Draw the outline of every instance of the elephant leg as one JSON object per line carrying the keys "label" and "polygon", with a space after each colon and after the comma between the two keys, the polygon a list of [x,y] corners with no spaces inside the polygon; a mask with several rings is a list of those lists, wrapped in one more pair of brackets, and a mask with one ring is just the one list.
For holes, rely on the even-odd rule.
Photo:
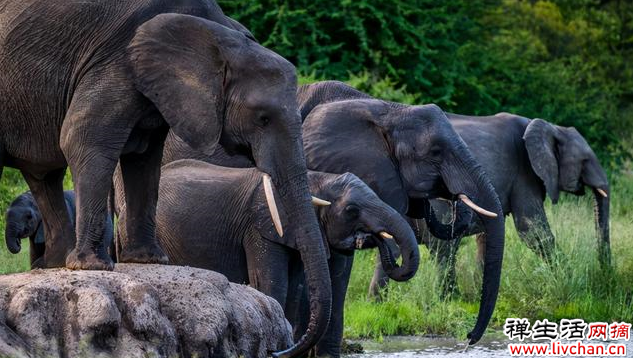
{"label": "elephant leg", "polygon": [[76,208],[77,212],[76,225],[77,241],[74,249],[66,258],[66,267],[73,269],[113,270],[113,263],[107,252],[103,239],[105,228],[108,203],[108,195],[112,187],[112,178],[117,163],[134,125],[142,116],[141,110],[137,104],[140,96],[133,88],[126,88],[127,82],[120,80],[126,76],[104,68],[99,67],[92,70],[96,72],[86,74],[76,90],[64,120],[60,136],[60,146],[72,172],[76,197]]}
{"label": "elephant leg", "polygon": [[289,280],[288,293],[284,312],[293,329],[293,336],[295,341],[298,341],[306,330],[309,322],[309,302],[307,289],[305,279],[303,264],[298,254],[296,257],[291,257],[289,265]]}
{"label": "elephant leg", "polygon": [[[44,251],[42,256],[39,252],[30,257],[36,259],[38,267],[63,267],[66,261],[66,257],[73,247],[75,243],[75,234],[71,219],[69,217],[63,192],[63,179],[65,174],[66,168],[62,168],[49,172],[42,178],[23,172],[23,176],[27,182],[41,214],[45,236]],[[31,262],[32,266],[36,262],[32,260]]]}
{"label": "elephant leg", "polygon": [[512,211],[513,219],[519,236],[526,244],[530,249],[547,262],[551,264],[555,248],[555,239],[553,234],[550,229],[542,203],[527,206],[523,205],[513,206]]}
{"label": "elephant leg", "polygon": [[117,259],[121,262],[150,263],[160,263],[164,264],[168,262],[167,256],[161,248],[155,235],[156,225],[155,220],[160,174],[160,165],[162,158],[163,144],[167,134],[167,129],[160,129],[152,132],[150,136],[148,148],[142,153],[132,153],[121,156],[120,164],[125,196],[125,218],[126,239],[120,242],[120,251]]}
{"label": "elephant leg", "polygon": [[329,266],[332,289],[332,308],[330,321],[326,332],[317,345],[317,356],[340,357],[344,326],[344,304],[349,282],[354,259],[353,255],[349,256],[343,255],[332,250],[329,262]]}
{"label": "elephant leg", "polygon": [[252,287],[265,294],[272,297],[280,303],[281,307],[286,307],[286,301],[288,296],[289,282],[289,264],[291,253],[289,248],[267,240],[260,236],[257,238],[249,238],[244,241],[244,246],[248,269],[249,282]]}
{"label": "elephant leg", "polygon": [[[39,268],[46,268],[46,265],[44,257],[45,249],[45,243],[35,243],[34,238],[30,238],[30,261],[32,269]],[[69,250],[73,249],[71,245],[68,249]],[[65,264],[65,257],[64,262]]]}

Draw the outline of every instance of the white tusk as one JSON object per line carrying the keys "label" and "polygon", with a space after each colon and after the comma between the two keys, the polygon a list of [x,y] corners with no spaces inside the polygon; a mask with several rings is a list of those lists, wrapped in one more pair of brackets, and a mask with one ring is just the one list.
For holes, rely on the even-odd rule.
{"label": "white tusk", "polygon": [[387,239],[393,239],[394,237],[390,234],[384,231],[383,231],[379,233],[382,238]]}
{"label": "white tusk", "polygon": [[497,214],[484,209],[478,206],[474,203],[464,194],[459,194],[458,197],[460,199],[467,205],[476,212],[483,215],[490,217],[495,218],[498,216]]}
{"label": "white tusk", "polygon": [[281,223],[279,214],[276,203],[274,197],[271,178],[268,174],[264,173],[262,177],[267,204],[276,230],[279,236],[283,238],[283,228]]}
{"label": "white tusk", "polygon": [[599,188],[595,189],[597,190],[597,192],[605,198],[609,197],[608,196],[608,195],[603,189]]}
{"label": "white tusk", "polygon": [[314,196],[312,196],[312,201],[311,201],[314,206],[327,206],[331,205],[331,202],[319,198]]}

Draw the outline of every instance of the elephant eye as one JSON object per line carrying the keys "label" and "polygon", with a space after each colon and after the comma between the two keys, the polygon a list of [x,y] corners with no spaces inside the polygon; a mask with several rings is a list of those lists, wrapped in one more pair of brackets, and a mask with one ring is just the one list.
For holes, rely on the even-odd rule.
{"label": "elephant eye", "polygon": [[439,157],[442,153],[442,149],[438,146],[432,146],[429,152],[430,156],[435,157]]}
{"label": "elephant eye", "polygon": [[269,124],[270,120],[271,119],[267,116],[260,116],[258,120],[258,124],[263,127]]}
{"label": "elephant eye", "polygon": [[360,208],[357,206],[352,204],[345,207],[345,215],[346,219],[350,220],[354,220],[358,218],[360,214]]}

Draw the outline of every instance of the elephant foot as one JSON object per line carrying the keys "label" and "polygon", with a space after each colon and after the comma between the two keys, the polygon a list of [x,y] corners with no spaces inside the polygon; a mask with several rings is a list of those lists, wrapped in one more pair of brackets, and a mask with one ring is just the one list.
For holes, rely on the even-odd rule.
{"label": "elephant foot", "polygon": [[94,251],[89,249],[77,250],[75,247],[66,258],[66,268],[74,270],[99,270],[112,271],[114,268],[114,262],[106,255],[100,255]]}
{"label": "elephant foot", "polygon": [[168,257],[160,247],[156,244],[151,244],[140,247],[122,248],[121,252],[119,255],[119,262],[124,263],[133,263],[156,264],[168,264],[169,260]]}

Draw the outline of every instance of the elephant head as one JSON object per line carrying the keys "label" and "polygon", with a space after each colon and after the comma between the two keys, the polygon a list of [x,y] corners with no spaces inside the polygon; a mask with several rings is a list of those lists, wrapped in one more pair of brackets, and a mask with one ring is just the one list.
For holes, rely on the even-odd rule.
{"label": "elephant head", "polygon": [[299,355],[314,345],[325,331],[330,314],[331,298],[327,260],[315,214],[310,202],[305,161],[302,145],[301,124],[296,101],[297,78],[294,66],[279,55],[261,46],[244,33],[198,17],[176,14],[160,14],[140,26],[128,47],[135,86],[156,107],[173,132],[193,148],[207,155],[212,155],[218,143],[232,152],[243,153],[252,159],[259,170],[269,175],[286,212],[292,213],[293,235],[305,266],[311,301],[311,318],[308,330],[298,343],[280,355]]}
{"label": "elephant head", "polygon": [[504,222],[500,202],[486,175],[476,162],[459,135],[455,132],[443,111],[435,105],[409,106],[372,99],[354,99],[337,101],[316,106],[304,121],[304,143],[309,169],[339,173],[350,171],[365,181],[381,198],[402,214],[407,213],[412,206],[419,206],[419,202],[439,197],[454,200],[459,198],[478,212],[484,224],[487,235],[483,285],[479,314],[475,328],[468,334],[472,345],[481,338],[494,310],[499,287],[504,244]]}
{"label": "elephant head", "polygon": [[[362,181],[355,175],[347,173],[341,175],[310,171],[308,175],[312,193],[317,197],[328,201],[323,205],[316,201],[317,214],[324,235],[330,248],[344,253],[351,254],[353,250],[377,246],[380,251],[380,257],[384,268],[389,277],[398,281],[408,280],[416,273],[419,263],[419,253],[416,238],[409,225],[400,214],[383,201]],[[396,258],[385,240],[395,240],[403,257],[402,266],[396,265]]]}
{"label": "elephant head", "polygon": [[35,200],[29,191],[17,197],[11,204],[6,214],[6,220],[5,239],[8,250],[14,254],[21,252],[21,239],[27,238],[35,235],[41,223],[41,215],[37,207]]}
{"label": "elephant head", "polygon": [[542,119],[534,119],[528,124],[523,137],[532,168],[537,175],[543,182],[547,193],[554,204],[558,201],[560,191],[564,191],[579,195],[584,195],[584,185],[592,188],[596,203],[595,212],[597,234],[599,241],[601,263],[609,265],[610,259],[609,212],[609,186],[606,173],[600,164],[595,154],[581,134],[574,127],[564,127],[553,125]]}

